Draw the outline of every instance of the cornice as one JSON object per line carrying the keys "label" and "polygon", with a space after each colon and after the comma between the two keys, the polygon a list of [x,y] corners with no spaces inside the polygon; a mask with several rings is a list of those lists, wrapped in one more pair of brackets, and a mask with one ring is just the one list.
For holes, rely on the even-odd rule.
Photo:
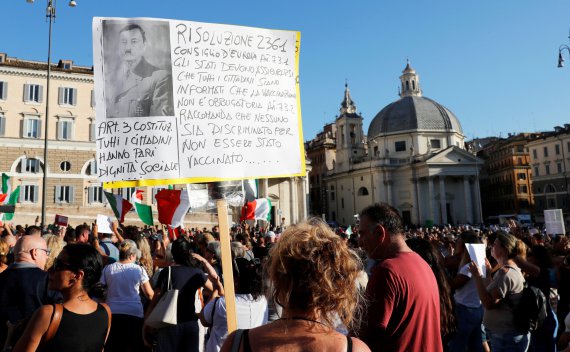
{"label": "cornice", "polygon": [[[39,78],[47,79],[47,72],[27,69],[19,69],[8,67],[0,67],[0,73],[15,76]],[[76,73],[69,73],[63,74],[56,72],[51,72],[51,79],[70,81],[89,83],[94,84],[94,78],[89,75],[80,74]]]}

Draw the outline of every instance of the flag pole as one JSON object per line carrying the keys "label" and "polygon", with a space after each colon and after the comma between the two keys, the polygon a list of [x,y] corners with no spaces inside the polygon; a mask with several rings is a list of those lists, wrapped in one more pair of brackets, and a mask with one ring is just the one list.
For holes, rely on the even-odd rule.
{"label": "flag pole", "polygon": [[218,219],[220,231],[220,238],[222,262],[222,267],[224,282],[224,287],[227,317],[227,329],[229,334],[237,329],[237,324],[235,296],[232,265],[233,261],[231,255],[230,238],[228,216],[228,208],[227,201],[222,199],[217,201],[217,205]]}

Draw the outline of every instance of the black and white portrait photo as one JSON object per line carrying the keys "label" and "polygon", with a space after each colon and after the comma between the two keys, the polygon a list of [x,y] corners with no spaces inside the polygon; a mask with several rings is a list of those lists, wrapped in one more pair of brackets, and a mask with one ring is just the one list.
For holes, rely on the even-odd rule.
{"label": "black and white portrait photo", "polygon": [[106,118],[129,117],[174,116],[171,59],[170,52],[169,27],[168,21],[133,20],[129,21],[103,20],[103,46],[106,114]]}

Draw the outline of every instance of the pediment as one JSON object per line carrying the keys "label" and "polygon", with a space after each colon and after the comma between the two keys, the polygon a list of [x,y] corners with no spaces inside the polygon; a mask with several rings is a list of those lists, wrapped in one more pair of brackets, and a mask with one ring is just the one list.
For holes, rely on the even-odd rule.
{"label": "pediment", "polygon": [[464,164],[471,165],[476,163],[482,165],[483,161],[470,153],[462,149],[455,146],[452,146],[441,151],[435,154],[426,160],[426,164],[449,164],[460,165]]}

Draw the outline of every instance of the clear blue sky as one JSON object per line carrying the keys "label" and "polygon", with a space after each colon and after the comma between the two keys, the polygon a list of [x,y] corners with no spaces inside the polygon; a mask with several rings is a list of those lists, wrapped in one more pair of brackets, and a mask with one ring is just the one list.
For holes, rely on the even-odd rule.
{"label": "clear blue sky", "polygon": [[[275,1],[267,0],[179,1],[117,0],[77,0],[77,8],[69,8],[66,0],[59,0],[53,39],[53,59],[71,59],[81,65],[92,66],[91,19],[95,16],[122,17],[151,17],[221,23],[302,31],[300,76],[304,137],[309,140],[321,129],[324,123],[333,121],[342,99],[345,79],[348,79],[353,98],[364,117],[365,133],[372,118],[387,104],[397,99],[398,78],[408,57],[419,75],[424,95],[440,102],[457,115],[468,138],[496,135],[512,132],[550,130],[556,125],[570,122],[570,58],[566,57],[569,66],[562,69],[556,68],[559,44],[567,44],[570,26],[570,2],[566,0],[482,0],[478,1],[434,0],[389,1],[385,0],[337,1],[333,0]],[[23,0],[3,0],[0,4],[0,20],[3,30],[0,51],[19,58],[45,61],[47,56],[47,24],[44,19],[46,0],[38,0],[32,5]]]}

